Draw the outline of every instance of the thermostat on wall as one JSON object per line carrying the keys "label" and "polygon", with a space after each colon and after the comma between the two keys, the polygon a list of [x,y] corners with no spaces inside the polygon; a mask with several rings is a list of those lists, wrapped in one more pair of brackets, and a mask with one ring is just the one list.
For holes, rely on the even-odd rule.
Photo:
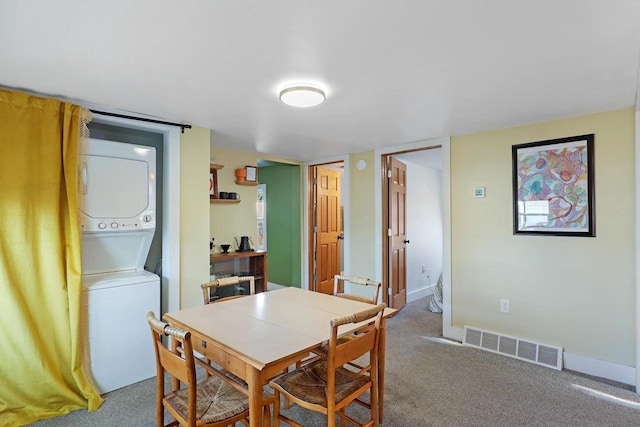
{"label": "thermostat on wall", "polygon": [[477,198],[484,198],[485,196],[485,187],[475,187],[474,190],[474,197]]}

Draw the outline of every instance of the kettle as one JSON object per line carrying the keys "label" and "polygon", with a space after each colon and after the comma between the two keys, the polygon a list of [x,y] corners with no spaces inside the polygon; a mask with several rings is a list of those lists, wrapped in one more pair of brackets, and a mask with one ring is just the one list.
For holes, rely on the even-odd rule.
{"label": "kettle", "polygon": [[[250,243],[249,241],[249,237],[247,236],[241,236],[240,241],[238,245],[238,252],[247,252],[251,251]],[[236,238],[236,242],[237,244],[237,240]]]}

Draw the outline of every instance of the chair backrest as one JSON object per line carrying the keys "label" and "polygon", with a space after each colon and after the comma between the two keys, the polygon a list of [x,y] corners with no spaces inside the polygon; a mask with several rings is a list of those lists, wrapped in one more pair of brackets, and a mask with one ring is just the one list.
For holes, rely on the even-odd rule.
{"label": "chair backrest", "polygon": [[[196,419],[196,376],[194,358],[190,336],[190,332],[174,327],[156,318],[154,312],[147,312],[147,319],[151,329],[156,359],[157,375],[156,397],[157,401],[157,418],[163,417],[162,400],[165,395],[164,382],[164,375],[165,371],[172,375],[172,387],[175,391],[180,388],[180,382],[186,384],[188,392],[188,425],[195,425]],[[171,349],[165,347],[161,339],[163,335],[171,337]]]}
{"label": "chair backrest", "polygon": [[[387,305],[383,303],[363,311],[347,316],[334,319],[330,322],[331,332],[329,343],[329,351],[327,359],[329,364],[328,369],[339,367],[367,353],[370,353],[370,368],[377,368],[377,352],[380,326],[383,312]],[[348,324],[356,324],[363,322],[367,322],[351,333],[348,340],[338,340],[339,327]]]}
{"label": "chair backrest", "polygon": [[[217,302],[230,299],[242,297],[243,296],[255,294],[255,280],[254,276],[230,276],[232,277],[221,278],[202,284],[201,286],[203,294],[204,304],[208,304],[212,302]],[[249,282],[249,294],[232,295],[225,297],[217,297],[216,293],[218,289],[230,286],[236,286],[241,283],[244,283]]]}
{"label": "chair backrest", "polygon": [[[377,304],[379,291],[381,287],[381,283],[360,277],[344,275],[334,275],[334,288],[333,295],[351,299],[372,304]],[[352,293],[348,293],[344,292],[344,283],[348,283],[368,288],[367,293],[371,292],[371,297],[367,297]],[[340,283],[342,283],[342,288],[340,287]]]}

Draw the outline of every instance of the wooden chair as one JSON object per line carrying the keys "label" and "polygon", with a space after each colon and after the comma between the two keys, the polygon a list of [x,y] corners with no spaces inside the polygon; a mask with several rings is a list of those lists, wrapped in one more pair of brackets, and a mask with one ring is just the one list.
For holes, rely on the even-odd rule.
{"label": "wooden chair", "polygon": [[[333,295],[376,305],[378,301],[378,296],[381,287],[381,283],[364,278],[340,274],[334,276],[334,286]],[[369,288],[372,293],[370,298],[351,293],[344,293],[344,284],[347,283]],[[338,285],[342,282],[342,286]]]}
{"label": "wooden chair", "polygon": [[[225,278],[220,278],[213,281],[202,284],[203,297],[205,305],[211,303],[216,303],[255,294],[255,280],[254,276],[232,276]],[[244,282],[249,282],[249,294],[245,294],[233,295],[225,297],[219,297],[216,295],[218,289],[230,286],[236,286]],[[225,375],[237,383],[246,386],[246,383],[234,375],[222,368],[217,371]],[[203,360],[196,359],[196,363],[202,362],[203,366],[213,368],[209,359],[205,357]],[[208,368],[205,375],[208,377],[210,375],[210,371]],[[283,372],[288,372],[288,367]],[[287,409],[289,406],[289,402],[287,402]]]}
{"label": "wooden chair", "polygon": [[[202,284],[201,286],[203,294],[204,303],[208,304],[212,302],[219,302],[236,298],[239,298],[246,295],[251,295],[255,294],[255,280],[254,276],[232,276],[225,278],[220,278],[213,281]],[[221,297],[217,295],[218,290],[233,286],[235,287],[233,296]],[[249,294],[235,294],[238,291],[242,292],[244,288],[241,288],[241,284],[249,282]]]}
{"label": "wooden chair", "polygon": [[[371,304],[377,304],[379,291],[381,287],[381,283],[364,278],[341,274],[334,276],[334,288],[333,295]],[[342,289],[344,286],[344,282],[348,282],[354,284],[370,288],[371,294],[371,298],[368,298],[358,295],[342,292],[339,286],[340,281],[343,284]],[[328,353],[328,345],[326,342],[324,345],[312,351],[314,356],[297,364],[297,367],[314,360],[318,357],[322,358],[326,358]],[[351,339],[352,335],[346,335],[340,339],[340,342]],[[363,369],[363,366],[353,363],[349,363],[353,366],[359,369]]]}
{"label": "wooden chair", "polygon": [[[294,426],[302,426],[280,412],[280,398],[281,394],[300,406],[326,415],[328,427],[336,426],[336,415],[340,416],[343,426],[348,421],[360,426],[377,426],[378,412],[377,376],[378,368],[378,343],[381,320],[385,304],[380,304],[364,311],[348,316],[332,320],[330,326],[329,352],[327,358],[314,361],[273,380],[269,384],[275,391],[274,426],[278,427],[282,421]],[[361,423],[345,413],[345,408],[355,401],[370,408],[370,418],[367,422]],[[368,321],[366,325],[360,327],[351,339],[340,343],[338,337],[338,328],[342,325],[358,323]],[[356,372],[343,366],[367,353],[369,354],[369,365],[365,371]],[[358,398],[368,390],[370,391],[370,403],[363,402]]]}
{"label": "wooden chair", "polygon": [[[211,376],[200,383],[196,383],[196,373],[190,333],[170,325],[157,319],[153,312],[147,312],[147,319],[150,326],[155,350],[157,371],[156,404],[156,425],[160,427],[164,426],[164,408],[174,417],[175,421],[171,422],[167,426],[181,425],[190,427],[201,426],[211,427],[235,425],[236,420],[248,424],[249,405],[247,396],[240,387],[227,380],[222,376]],[[165,392],[165,371],[172,376],[170,392]],[[164,346],[161,339],[162,335],[171,336],[171,349]],[[180,388],[182,383],[186,384],[186,388]]]}
{"label": "wooden chair", "polygon": [[[201,287],[203,294],[204,305],[235,299],[243,297],[243,296],[255,294],[255,281],[254,276],[229,276],[231,277],[221,278],[202,284]],[[218,296],[218,290],[233,287],[233,294],[225,297]],[[238,292],[243,292],[244,290],[240,283],[249,283],[249,294],[244,293],[236,294]],[[204,358],[203,362],[207,364],[207,366],[211,366],[211,362],[208,358]],[[220,372],[228,374],[223,368]],[[206,374],[207,378],[210,375],[208,369]],[[197,358],[196,363],[199,362]]]}

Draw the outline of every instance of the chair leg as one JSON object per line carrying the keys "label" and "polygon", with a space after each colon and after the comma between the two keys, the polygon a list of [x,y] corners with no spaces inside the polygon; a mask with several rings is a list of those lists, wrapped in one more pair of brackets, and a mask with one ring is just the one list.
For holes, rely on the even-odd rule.
{"label": "chair leg", "polygon": [[274,412],[273,417],[274,421],[273,426],[275,427],[279,427],[280,425],[280,394],[278,390],[274,390],[274,396],[275,400],[274,405]]}
{"label": "chair leg", "polygon": [[271,413],[270,404],[266,404],[264,408],[263,415],[263,426],[267,427],[271,427]]}
{"label": "chair leg", "polygon": [[379,408],[377,388],[377,384],[374,384],[370,391],[370,408],[371,418],[373,421],[373,427],[378,426]]}
{"label": "chair leg", "polygon": [[330,411],[328,412],[327,413],[327,426],[330,427],[336,427],[336,414],[334,411]]}
{"label": "chair leg", "polygon": [[[284,405],[285,409],[289,410],[291,407],[291,403],[290,399],[286,396],[284,398]],[[284,375],[285,373],[286,375],[289,371],[289,367],[288,367],[283,370]],[[301,362],[296,362],[296,369],[298,368],[298,364]]]}
{"label": "chair leg", "polygon": [[159,399],[157,404],[156,405],[156,427],[164,427],[164,407],[162,403],[162,397],[160,396],[156,398]]}

